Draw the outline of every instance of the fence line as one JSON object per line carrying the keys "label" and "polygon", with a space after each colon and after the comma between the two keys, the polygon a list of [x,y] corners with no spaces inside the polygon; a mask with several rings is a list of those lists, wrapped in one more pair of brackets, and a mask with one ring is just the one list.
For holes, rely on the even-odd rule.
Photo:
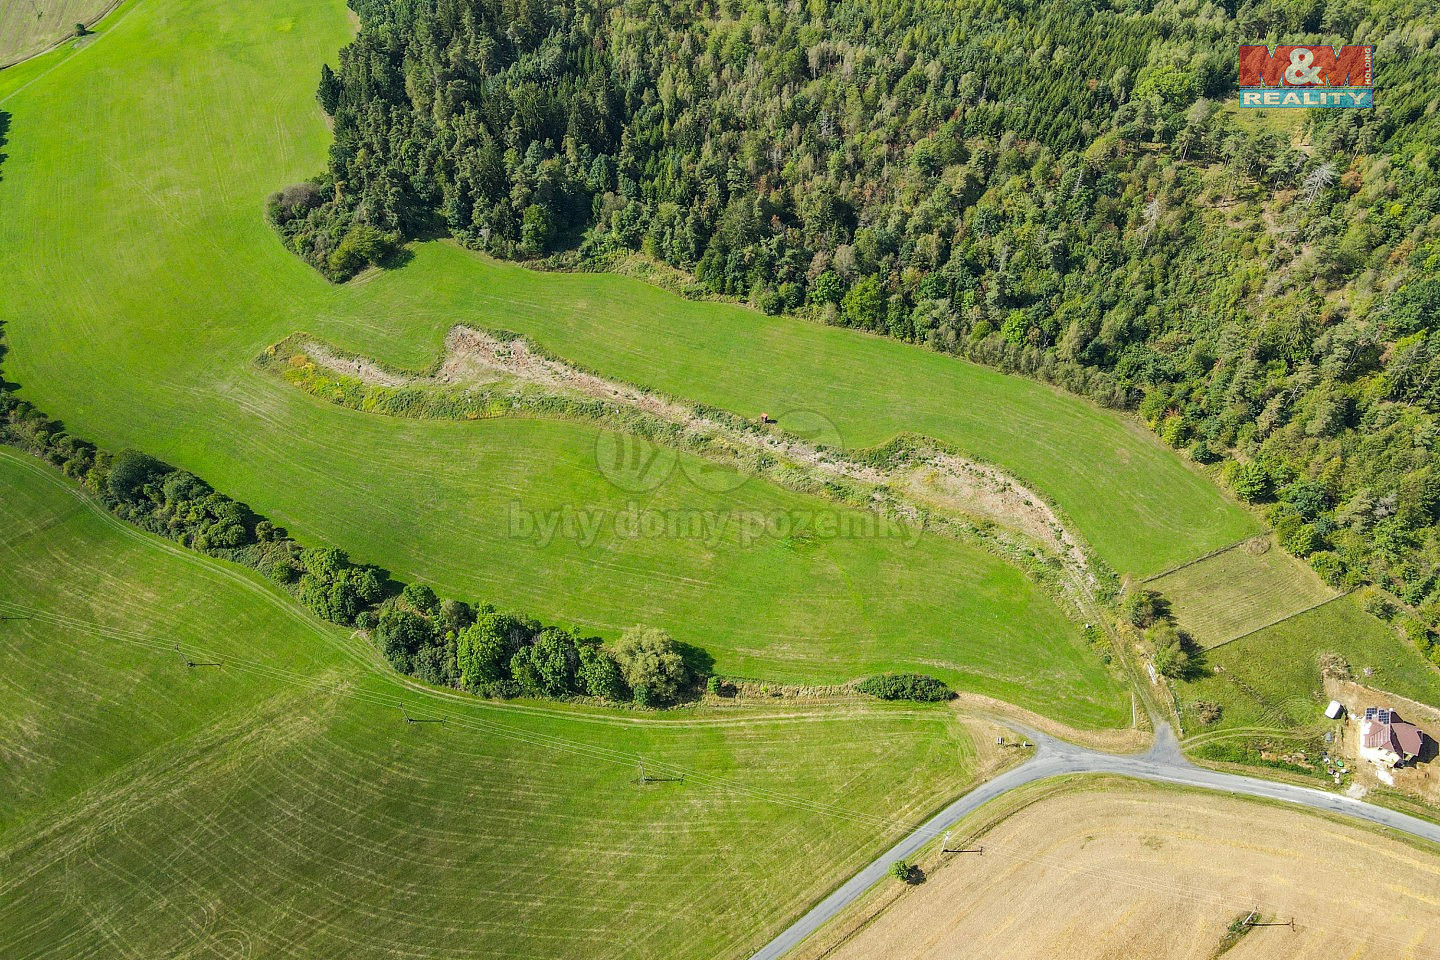
{"label": "fence line", "polygon": [[1164,570],[1160,572],[1141,579],[1140,583],[1150,583],[1197,564],[1225,553],[1268,534],[1247,537],[1230,544],[1211,551],[1203,555]]}

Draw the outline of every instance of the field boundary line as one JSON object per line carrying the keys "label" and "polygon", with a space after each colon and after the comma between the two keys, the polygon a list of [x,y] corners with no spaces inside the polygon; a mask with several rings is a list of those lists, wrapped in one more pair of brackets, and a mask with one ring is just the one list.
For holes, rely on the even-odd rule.
{"label": "field boundary line", "polygon": [[1209,647],[1204,648],[1207,653],[1270,628],[1334,602],[1349,596],[1360,588],[1357,586],[1326,599],[1257,627],[1240,635],[1221,642]]}
{"label": "field boundary line", "polygon": [[1268,532],[1264,534],[1259,534],[1247,537],[1204,554],[1141,579],[1140,583],[1150,583],[1178,572],[1191,566],[1213,558],[1230,551],[1262,536],[1269,536]]}

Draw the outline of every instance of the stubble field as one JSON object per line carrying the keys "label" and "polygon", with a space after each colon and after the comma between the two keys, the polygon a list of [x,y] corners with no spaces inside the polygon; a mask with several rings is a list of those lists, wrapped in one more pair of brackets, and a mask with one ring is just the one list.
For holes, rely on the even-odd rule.
{"label": "stubble field", "polygon": [[[1121,781],[1082,781],[1065,788],[1037,784],[1027,799],[1007,797],[997,803],[1020,809],[978,838],[984,854],[952,856],[826,957],[830,960],[871,960],[903,956],[912,960],[986,956],[1063,957],[1085,960],[1121,957],[1211,960],[1224,944],[1229,924],[1258,907],[1260,921],[1294,921],[1295,926],[1254,927],[1223,954],[1229,959],[1440,958],[1440,850],[1416,846],[1355,826],[1249,801]],[[809,960],[844,927],[826,932],[799,955]],[[974,816],[980,822],[997,814],[987,807]]]}

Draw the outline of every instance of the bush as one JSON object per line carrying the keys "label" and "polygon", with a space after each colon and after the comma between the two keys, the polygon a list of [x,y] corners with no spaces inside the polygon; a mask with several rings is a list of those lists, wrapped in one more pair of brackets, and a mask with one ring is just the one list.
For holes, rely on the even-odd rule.
{"label": "bush", "polygon": [[328,265],[334,279],[347,279],[370,265],[377,265],[395,250],[395,238],[367,224],[358,223],[352,226],[344,238],[328,258]]}
{"label": "bush", "polygon": [[1361,603],[1362,609],[1368,614],[1386,622],[1392,621],[1398,613],[1398,608],[1386,595],[1377,590],[1366,590]]}
{"label": "bush", "polygon": [[1225,470],[1225,479],[1237,496],[1246,502],[1255,503],[1269,499],[1272,494],[1273,487],[1269,472],[1261,465],[1253,461],[1242,463],[1233,461]]}
{"label": "bush", "polygon": [[523,692],[533,695],[560,697],[576,691],[575,677],[578,664],[578,655],[574,639],[568,632],[555,628],[548,628],[541,632],[532,645],[522,648],[513,655],[511,663],[511,675]]}
{"label": "bush", "polygon": [[1196,462],[1202,464],[1209,464],[1217,462],[1221,457],[1206,440],[1202,439],[1193,444],[1190,450],[1190,456]]}
{"label": "bush", "polygon": [[1164,420],[1159,431],[1162,441],[1168,445],[1177,448],[1183,446],[1189,438],[1189,425],[1182,416],[1172,415]]}
{"label": "bush", "polygon": [[581,687],[588,695],[616,701],[627,699],[627,692],[620,667],[609,653],[597,644],[590,643],[578,647],[579,663],[577,678]]}
{"label": "bush", "polygon": [[769,315],[777,315],[784,311],[786,305],[779,292],[772,290],[764,290],[756,297],[756,306],[763,312]]}
{"label": "bush", "polygon": [[1317,574],[1329,585],[1333,587],[1341,587],[1345,585],[1346,579],[1346,569],[1344,563],[1337,554],[1329,551],[1321,551],[1313,554],[1309,557],[1310,564]]}
{"label": "bush", "polygon": [[1120,618],[1122,622],[1138,628],[1146,628],[1168,615],[1168,605],[1158,593],[1143,589],[1134,589],[1122,599],[1120,606]]}
{"label": "bush", "polygon": [[135,450],[128,449],[120,451],[111,467],[107,484],[107,488],[111,495],[121,500],[133,500],[140,496],[145,486],[172,469],[162,462],[155,458]]}
{"label": "bush", "polygon": [[378,621],[375,639],[383,655],[399,672],[411,673],[412,657],[434,640],[434,628],[428,619],[405,610],[391,609],[382,613]]}
{"label": "bush", "polygon": [[636,704],[644,706],[673,701],[689,681],[689,673],[675,641],[663,630],[637,626],[625,631],[615,646],[614,655],[625,681],[633,689]]}
{"label": "bush", "polygon": [[[1314,524],[1299,524],[1284,537],[1281,544],[1285,550],[1299,557],[1307,557],[1316,552],[1322,545],[1322,540]],[[1343,575],[1343,566],[1341,570]]]}
{"label": "bush", "polygon": [[433,589],[423,584],[413,583],[405,586],[402,591],[402,598],[416,610],[427,615],[433,615],[439,607],[439,600]]}
{"label": "bush", "polygon": [[918,867],[903,860],[896,860],[889,868],[889,874],[896,879],[907,884],[916,884],[924,877]]}
{"label": "bush", "polygon": [[352,624],[363,609],[378,602],[384,593],[380,578],[374,568],[352,564],[345,552],[337,549],[312,549],[301,552],[300,561],[303,571],[299,585],[299,598],[320,616],[335,623]]}
{"label": "bush", "polygon": [[457,638],[457,658],[461,685],[468,690],[479,691],[501,683],[509,678],[508,667],[514,655],[531,637],[523,622],[511,616],[488,610],[481,613],[473,624],[460,632]]}
{"label": "bush", "polygon": [[1197,719],[1203,724],[1208,726],[1216,723],[1223,717],[1223,708],[1218,702],[1207,700],[1196,700],[1192,706]]}
{"label": "bush", "polygon": [[1190,637],[1169,623],[1158,623],[1150,628],[1146,635],[1152,646],[1152,661],[1157,671],[1171,680],[1185,680],[1194,678],[1200,671],[1203,652]]}
{"label": "bush", "polygon": [[954,692],[940,681],[930,676],[917,674],[884,674],[867,678],[858,685],[858,691],[883,700],[903,700],[919,702],[935,702],[949,700],[955,696]]}

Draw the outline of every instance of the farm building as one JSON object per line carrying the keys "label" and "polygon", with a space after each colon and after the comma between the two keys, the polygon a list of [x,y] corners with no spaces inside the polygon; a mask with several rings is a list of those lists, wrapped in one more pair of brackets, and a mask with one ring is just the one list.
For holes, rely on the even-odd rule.
{"label": "farm building", "polygon": [[1325,716],[1330,719],[1338,719],[1344,711],[1343,705],[1338,700],[1331,700],[1328,705],[1325,711]]}
{"label": "farm building", "polygon": [[1415,725],[1402,720],[1394,710],[1384,707],[1367,707],[1359,728],[1359,756],[1382,767],[1393,768],[1420,755],[1425,736]]}

